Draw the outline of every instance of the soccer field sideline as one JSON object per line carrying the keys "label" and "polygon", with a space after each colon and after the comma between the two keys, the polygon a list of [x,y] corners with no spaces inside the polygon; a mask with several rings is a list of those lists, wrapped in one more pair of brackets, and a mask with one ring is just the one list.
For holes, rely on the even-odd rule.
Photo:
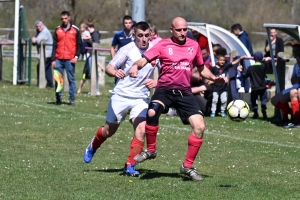
{"label": "soccer field sideline", "polygon": [[[8,101],[21,103],[32,106],[40,107],[48,109],[52,109],[61,111],[62,112],[67,112],[80,115],[85,115],[82,117],[86,117],[88,116],[93,117],[97,117],[103,119],[107,118],[106,117],[106,116],[87,113],[69,110],[70,109],[64,109],[60,107],[62,106],[49,106],[36,103],[31,103],[13,99],[10,98],[0,97],[0,100],[4,100]],[[266,144],[273,145],[281,146],[282,147],[295,148],[299,149],[300,147],[300,146],[287,144],[277,143],[279,142],[273,142],[261,140],[257,140],[245,138],[238,137],[226,134],[217,133],[212,131],[206,130],[205,129],[205,134],[215,135],[217,136],[224,137],[235,140],[246,141],[256,143]],[[191,128],[184,128],[171,126],[160,124],[160,127],[173,129],[185,131],[191,131]],[[123,123],[129,123],[126,119]],[[18,116],[19,117],[22,115]],[[100,123],[99,126],[101,125]]]}

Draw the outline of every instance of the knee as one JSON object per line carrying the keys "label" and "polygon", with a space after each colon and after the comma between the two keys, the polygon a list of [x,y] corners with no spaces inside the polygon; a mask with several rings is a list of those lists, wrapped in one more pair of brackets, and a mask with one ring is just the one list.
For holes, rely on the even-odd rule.
{"label": "knee", "polygon": [[298,96],[298,91],[295,89],[294,89],[290,91],[290,98],[293,99],[297,98]]}
{"label": "knee", "polygon": [[205,128],[205,124],[203,123],[198,123],[193,127],[193,131],[196,137],[202,138],[203,136],[203,135]]}
{"label": "knee", "polygon": [[147,112],[148,116],[149,117],[154,117],[156,113],[157,112],[153,109],[148,109],[148,114]]}
{"label": "knee", "polygon": [[275,106],[277,103],[278,105],[278,100],[277,100],[276,96],[275,96],[271,98],[271,104]]}

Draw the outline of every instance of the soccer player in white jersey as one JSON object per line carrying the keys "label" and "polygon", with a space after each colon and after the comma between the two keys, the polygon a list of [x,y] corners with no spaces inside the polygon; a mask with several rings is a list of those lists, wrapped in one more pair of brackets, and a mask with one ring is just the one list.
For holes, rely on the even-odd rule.
{"label": "soccer player in white jersey", "polygon": [[135,27],[135,38],[134,42],[128,44],[120,49],[112,60],[111,60],[106,69],[106,74],[113,77],[117,77],[118,81],[115,86],[112,92],[112,96],[108,105],[106,120],[106,124],[102,127],[99,128],[96,134],[84,152],[84,160],[87,164],[91,161],[96,151],[107,138],[112,136],[117,130],[120,124],[125,118],[129,111],[129,118],[135,131],[131,144],[130,150],[127,161],[125,164],[124,173],[133,176],[139,176],[139,172],[134,169],[137,162],[133,160],[135,156],[141,153],[144,145],[145,127],[146,114],[147,112],[150,95],[150,88],[154,88],[156,85],[156,81],[151,79],[154,67],[150,63],[145,66],[143,70],[140,70],[137,78],[133,78],[129,76],[128,72],[133,63],[141,58],[141,56],[149,47],[150,29],[148,23],[144,22],[138,22]]}

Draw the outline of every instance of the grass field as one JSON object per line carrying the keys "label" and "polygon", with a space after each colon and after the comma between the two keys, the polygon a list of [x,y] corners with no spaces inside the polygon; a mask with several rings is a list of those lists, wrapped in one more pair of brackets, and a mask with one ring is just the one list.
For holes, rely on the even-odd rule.
{"label": "grass field", "polygon": [[[161,116],[158,140],[158,155],[156,159],[142,163],[136,167],[143,174],[138,178],[122,176],[122,168],[126,160],[133,131],[128,119],[124,122],[114,137],[107,140],[97,152],[92,162],[88,164],[83,163],[83,152],[99,126],[105,123],[106,108],[110,95],[107,91],[113,86],[113,79],[106,78],[107,85],[101,88],[103,94],[98,97],[87,96],[88,84],[83,89],[83,94],[77,96],[77,105],[73,107],[66,104],[59,106],[54,105],[55,98],[53,89],[38,89],[35,85],[35,66],[33,70],[33,84],[31,88],[24,85],[13,86],[11,82],[12,76],[11,60],[5,60],[3,72],[4,81],[0,82],[0,167],[1,171],[0,182],[0,199],[152,199],[300,199],[300,168],[299,164],[300,142],[300,131],[296,129],[284,130],[268,121],[248,119],[240,123],[231,121],[227,118],[205,118],[207,127],[203,144],[194,165],[204,177],[204,182],[192,182],[190,178],[179,174],[179,169],[185,155],[190,127],[182,125],[178,117]],[[80,79],[83,63],[79,63],[76,67],[77,85]],[[273,116],[273,109],[269,103],[268,112],[269,117]],[[68,100],[68,94],[64,92],[64,100]]]}

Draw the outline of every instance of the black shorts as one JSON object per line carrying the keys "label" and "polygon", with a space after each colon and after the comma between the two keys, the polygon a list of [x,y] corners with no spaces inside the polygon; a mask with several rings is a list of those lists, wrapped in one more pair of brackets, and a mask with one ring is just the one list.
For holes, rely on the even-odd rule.
{"label": "black shorts", "polygon": [[91,72],[90,67],[88,63],[88,58],[85,62],[84,69],[83,67],[83,72],[82,79],[87,80],[85,79],[90,79],[91,77]]}
{"label": "black shorts", "polygon": [[179,90],[175,90],[157,89],[153,95],[151,99],[151,101],[156,100],[161,101],[165,106],[163,113],[167,113],[170,107],[175,107],[184,125],[185,124],[189,124],[188,118],[193,115],[198,114],[203,115],[197,101],[192,93],[187,93]]}

